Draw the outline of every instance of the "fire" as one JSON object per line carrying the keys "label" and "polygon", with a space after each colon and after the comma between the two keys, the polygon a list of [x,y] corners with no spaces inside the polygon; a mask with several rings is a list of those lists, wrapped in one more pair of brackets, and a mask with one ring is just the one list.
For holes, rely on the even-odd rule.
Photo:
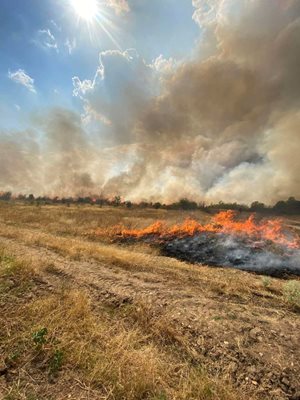
{"label": "fire", "polygon": [[[291,231],[287,231],[283,226],[281,219],[264,220],[259,222],[255,222],[255,217],[253,214],[244,220],[238,220],[236,212],[230,210],[220,212],[214,216],[209,224],[203,224],[191,218],[186,219],[183,223],[169,226],[163,221],[157,221],[144,229],[127,229],[121,226],[115,227],[109,232],[105,233],[112,236],[122,238],[144,239],[150,237],[162,240],[168,240],[176,237],[181,238],[194,236],[203,233],[224,233],[236,236],[242,236],[255,241],[270,241],[278,245],[285,246],[289,248],[300,248],[300,241],[298,235]],[[102,234],[99,230],[97,234]]]}

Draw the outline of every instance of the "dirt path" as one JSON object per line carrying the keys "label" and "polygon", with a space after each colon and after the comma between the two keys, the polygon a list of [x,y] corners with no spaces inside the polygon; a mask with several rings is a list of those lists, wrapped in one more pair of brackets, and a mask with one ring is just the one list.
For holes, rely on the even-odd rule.
{"label": "dirt path", "polygon": [[205,365],[210,373],[226,375],[229,380],[249,393],[264,399],[300,399],[300,386],[298,377],[300,376],[300,330],[299,315],[288,310],[271,298],[253,297],[248,301],[237,296],[219,293],[213,293],[206,288],[204,282],[187,278],[183,280],[175,274],[166,273],[161,267],[154,272],[136,268],[133,270],[84,257],[78,260],[72,259],[44,247],[25,244],[22,240],[10,239],[0,236],[0,243],[16,255],[31,259],[35,265],[40,265],[41,279],[53,290],[64,284],[71,284],[88,290],[94,304],[105,301],[117,307],[123,304],[143,302],[149,304],[157,318],[166,318],[188,341],[190,354]]}

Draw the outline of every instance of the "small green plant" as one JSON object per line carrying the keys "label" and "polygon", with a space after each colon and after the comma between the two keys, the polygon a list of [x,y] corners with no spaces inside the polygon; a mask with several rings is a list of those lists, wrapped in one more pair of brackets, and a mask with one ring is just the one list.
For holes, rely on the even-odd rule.
{"label": "small green plant", "polygon": [[19,358],[21,354],[22,353],[18,350],[16,350],[10,354],[6,359],[6,363],[10,364],[16,362]]}
{"label": "small green plant", "polygon": [[300,307],[300,282],[295,280],[291,280],[284,285],[283,290],[283,294],[285,299],[289,304],[293,306]]}
{"label": "small green plant", "polygon": [[213,320],[216,321],[224,319],[222,317],[217,315],[217,316],[212,317]]}
{"label": "small green plant", "polygon": [[20,354],[19,352],[14,352],[14,354],[13,352],[9,358],[13,361],[17,360],[19,358]]}
{"label": "small green plant", "polygon": [[161,393],[153,397],[153,400],[167,400],[167,397],[165,393]]}
{"label": "small green plant", "polygon": [[64,355],[62,351],[57,349],[54,353],[49,362],[50,373],[52,374],[56,374],[60,369],[62,365],[63,361]]}
{"label": "small green plant", "polygon": [[17,272],[20,267],[19,263],[17,263],[13,256],[6,254],[2,251],[1,250],[0,256],[0,260],[2,272],[2,275],[5,277],[10,277],[14,275]]}
{"label": "small green plant", "polygon": [[43,345],[47,342],[46,336],[48,332],[47,328],[41,328],[41,329],[33,333],[32,338],[32,339],[34,343],[37,347],[41,347]]}
{"label": "small green plant", "polygon": [[271,278],[267,277],[263,277],[262,279],[262,283],[265,288],[269,288],[271,284],[272,280],[271,282]]}

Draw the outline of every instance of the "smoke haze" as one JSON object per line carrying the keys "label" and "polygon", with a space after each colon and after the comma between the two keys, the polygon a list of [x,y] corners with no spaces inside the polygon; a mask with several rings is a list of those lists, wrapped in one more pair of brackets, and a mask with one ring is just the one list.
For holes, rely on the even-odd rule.
{"label": "smoke haze", "polygon": [[291,196],[300,197],[300,12],[299,0],[274,0],[270,1],[252,0],[193,0],[195,11],[193,19],[199,26],[199,40],[190,61],[177,62],[160,58],[148,65],[134,50],[105,52],[100,55],[99,64],[94,79],[81,81],[78,77],[73,77],[74,95],[83,108],[82,115],[63,109],[50,110],[47,114],[36,116],[29,130],[21,132],[0,132],[0,186],[2,190],[63,196],[98,193],[119,194],[130,200],[137,201],[143,199],[170,202],[186,196],[197,200],[250,202],[257,200],[269,203]]}

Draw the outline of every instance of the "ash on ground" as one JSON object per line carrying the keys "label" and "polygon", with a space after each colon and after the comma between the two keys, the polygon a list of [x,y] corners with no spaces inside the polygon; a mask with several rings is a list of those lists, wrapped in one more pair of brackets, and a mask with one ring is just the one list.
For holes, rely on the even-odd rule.
{"label": "ash on ground", "polygon": [[203,233],[193,236],[170,239],[161,243],[161,247],[163,255],[174,257],[178,259],[194,263],[201,263],[211,266],[236,268],[257,273],[281,277],[288,274],[300,275],[300,250],[287,248],[279,246],[267,241],[256,242],[243,237],[230,235],[223,233]]}

